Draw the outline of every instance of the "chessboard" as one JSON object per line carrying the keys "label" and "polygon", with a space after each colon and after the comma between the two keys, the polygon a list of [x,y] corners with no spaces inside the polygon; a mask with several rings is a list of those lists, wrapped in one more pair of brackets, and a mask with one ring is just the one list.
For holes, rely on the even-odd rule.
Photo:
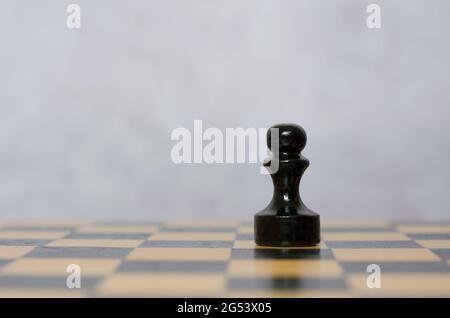
{"label": "chessboard", "polygon": [[[208,222],[204,221],[132,222],[39,221],[14,221],[0,223],[0,297],[433,297],[450,297],[450,222],[424,223],[420,222],[356,221],[323,222],[320,246],[304,248],[277,248],[255,247],[252,222]],[[367,270],[372,263],[379,267],[379,287],[367,283],[373,272]],[[77,275],[79,285],[73,284],[76,280],[73,275]]]}

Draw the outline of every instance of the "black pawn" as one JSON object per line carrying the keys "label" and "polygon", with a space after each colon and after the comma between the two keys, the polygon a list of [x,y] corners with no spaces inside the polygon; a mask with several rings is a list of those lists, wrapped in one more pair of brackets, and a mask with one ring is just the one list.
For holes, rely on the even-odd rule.
{"label": "black pawn", "polygon": [[[315,246],[320,242],[320,219],[319,215],[307,208],[302,201],[299,194],[299,186],[302,175],[309,165],[309,161],[300,154],[306,144],[307,138],[303,128],[295,124],[279,124],[271,127],[267,134],[267,144],[272,153],[271,159],[263,164],[271,174],[274,187],[273,199],[266,208],[255,215],[254,222],[255,240],[256,244],[263,246],[290,247]],[[274,136],[274,141],[278,141],[278,150],[272,148],[272,128],[278,129],[278,136]],[[276,167],[273,160],[278,160],[278,170],[274,171]]]}

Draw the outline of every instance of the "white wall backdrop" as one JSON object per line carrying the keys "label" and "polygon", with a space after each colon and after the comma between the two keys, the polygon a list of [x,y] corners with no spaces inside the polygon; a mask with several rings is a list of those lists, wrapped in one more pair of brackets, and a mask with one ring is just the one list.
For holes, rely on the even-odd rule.
{"label": "white wall backdrop", "polygon": [[[309,137],[304,154],[312,162],[302,181],[302,195],[306,203],[324,218],[445,218],[450,216],[450,90],[450,2],[443,0],[422,1],[418,0],[386,1],[206,0],[109,1],[105,0],[37,1],[14,0],[0,2],[0,217],[34,217],[163,219],[168,218],[250,218],[270,201],[272,189],[270,177],[259,174],[259,165],[174,165],[170,159],[172,129],[182,126],[192,129],[194,119],[201,119],[206,127],[266,127],[279,122],[297,122],[305,128]],[[80,31],[66,28],[66,6],[77,2],[82,8],[82,25]],[[382,11],[382,29],[375,30],[366,28],[366,6],[371,3],[380,4]]]}

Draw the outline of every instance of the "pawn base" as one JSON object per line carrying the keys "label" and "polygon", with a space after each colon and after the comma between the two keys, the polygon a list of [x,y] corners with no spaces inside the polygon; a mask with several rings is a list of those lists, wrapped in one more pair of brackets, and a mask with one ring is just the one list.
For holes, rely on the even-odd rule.
{"label": "pawn base", "polygon": [[267,214],[262,212],[255,215],[254,222],[255,241],[257,245],[263,246],[280,247],[304,247],[317,245],[320,241],[320,218],[318,214],[292,215],[279,215]]}

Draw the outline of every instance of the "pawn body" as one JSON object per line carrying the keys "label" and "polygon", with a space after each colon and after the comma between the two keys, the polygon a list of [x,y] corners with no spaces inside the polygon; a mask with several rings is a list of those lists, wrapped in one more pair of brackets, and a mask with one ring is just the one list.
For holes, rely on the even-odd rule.
{"label": "pawn body", "polygon": [[[304,131],[300,126],[292,124],[282,124],[271,127],[267,135],[269,149],[271,149],[273,154],[272,160],[278,160],[278,171],[271,172],[272,162],[268,161],[264,165],[271,173],[274,189],[273,198],[267,207],[255,215],[254,223],[255,237],[256,244],[264,246],[293,247],[310,246],[317,245],[320,241],[320,218],[318,214],[307,208],[300,198],[299,189],[300,180],[304,172],[309,165],[309,161],[305,158],[301,156],[301,151],[304,147],[306,143],[306,135]],[[272,149],[271,138],[271,133],[274,127],[278,132],[278,150]]]}

